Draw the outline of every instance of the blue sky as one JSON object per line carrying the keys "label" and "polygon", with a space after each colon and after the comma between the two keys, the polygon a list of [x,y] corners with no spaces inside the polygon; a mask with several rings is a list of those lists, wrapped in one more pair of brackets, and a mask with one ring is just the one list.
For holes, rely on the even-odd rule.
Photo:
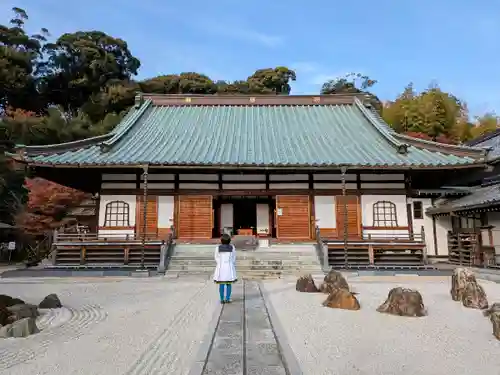
{"label": "blue sky", "polygon": [[131,50],[141,61],[140,78],[185,71],[194,71],[207,74],[214,79],[244,79],[257,69],[282,65],[295,69],[298,75],[292,93],[299,94],[317,93],[325,80],[350,72],[360,72],[378,80],[373,92],[385,100],[395,98],[410,81],[419,89],[423,89],[431,82],[435,82],[467,102],[472,113],[479,114],[488,111],[500,112],[500,64],[500,0],[427,0],[411,1],[381,0],[377,2],[365,0],[349,1],[315,0],[255,0],[251,1],[221,0],[204,1],[200,0],[87,0],[83,1],[59,0],[2,0],[0,4],[1,19],[5,22],[9,19],[13,5],[26,9],[30,18],[26,29],[32,33],[45,26],[54,36],[78,30],[100,30],[127,41]]}

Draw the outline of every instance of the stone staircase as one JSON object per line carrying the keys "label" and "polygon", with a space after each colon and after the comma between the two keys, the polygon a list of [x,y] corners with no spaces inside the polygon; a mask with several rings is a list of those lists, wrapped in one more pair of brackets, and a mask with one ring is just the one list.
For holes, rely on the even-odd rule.
{"label": "stone staircase", "polygon": [[[276,278],[287,276],[297,276],[309,273],[316,275],[324,274],[315,250],[314,245],[304,244],[296,244],[294,245],[274,245],[268,248],[259,248],[254,251],[249,250],[245,251],[241,250],[237,250],[237,256],[236,265],[238,278],[253,279]],[[212,275],[215,269],[214,251],[216,245],[197,245],[181,244],[176,246],[175,252],[171,259],[167,272],[167,274],[190,275],[200,275],[207,276]]]}

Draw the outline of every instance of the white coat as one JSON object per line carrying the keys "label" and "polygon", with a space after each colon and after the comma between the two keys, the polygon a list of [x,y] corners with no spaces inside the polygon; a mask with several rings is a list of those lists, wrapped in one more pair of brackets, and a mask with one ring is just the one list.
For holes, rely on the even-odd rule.
{"label": "white coat", "polygon": [[231,283],[237,281],[236,268],[236,250],[234,245],[229,245],[233,248],[231,252],[219,252],[219,246],[216,247],[214,256],[216,261],[216,267],[213,278],[215,282],[222,283]]}

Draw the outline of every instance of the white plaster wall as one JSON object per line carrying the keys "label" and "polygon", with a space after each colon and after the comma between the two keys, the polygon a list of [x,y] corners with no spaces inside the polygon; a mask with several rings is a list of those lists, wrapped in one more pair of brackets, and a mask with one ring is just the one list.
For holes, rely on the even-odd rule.
{"label": "white plaster wall", "polygon": [[234,217],[233,204],[229,203],[225,204],[221,204],[221,229],[225,227],[231,227],[232,229],[234,222]]}
{"label": "white plaster wall", "polygon": [[336,228],[335,198],[335,196],[315,196],[314,199],[315,214],[316,224],[319,228]]}
{"label": "white plaster wall", "polygon": [[223,183],[222,187],[224,191],[225,190],[243,190],[248,189],[246,190],[257,189],[266,189],[266,184],[264,183],[259,184],[257,183],[244,183],[246,184],[238,183]]}
{"label": "white plaster wall", "polygon": [[113,190],[122,189],[135,189],[136,187],[136,183],[134,182],[129,183],[117,182],[102,182],[101,185],[101,189],[105,190],[106,189],[115,189]]}
{"label": "white plaster wall", "polygon": [[134,174],[117,174],[103,173],[102,176],[102,181],[135,181],[136,179],[136,175]]}
{"label": "white plaster wall", "polygon": [[[434,244],[433,221],[432,216],[428,215],[425,213],[428,208],[432,207],[432,200],[429,198],[408,198],[408,203],[410,203],[412,211],[411,213],[413,220],[413,230],[415,234],[421,234],[422,226],[424,227],[426,248],[428,254],[433,254]],[[418,201],[422,202],[423,219],[416,219],[413,210],[413,202]]]}
{"label": "white plaster wall", "polygon": [[269,180],[272,181],[308,181],[310,175],[306,174],[270,174],[269,176]]}
{"label": "white plaster wall", "polygon": [[106,204],[107,204],[113,201],[123,201],[129,204],[129,220],[130,226],[135,226],[136,208],[136,195],[100,195],[99,216],[99,226],[104,226],[105,220]]}
{"label": "white plaster wall", "polygon": [[[408,226],[408,222],[406,202],[406,195],[361,195],[361,204],[362,226],[374,226],[373,217],[373,206],[376,202],[383,201],[388,201],[394,203],[396,207],[397,227],[403,227]],[[406,230],[367,230],[363,229],[363,235],[367,237],[370,233],[373,238],[382,238],[386,237],[393,238],[408,238],[409,232]]]}
{"label": "white plaster wall", "polygon": [[449,216],[435,216],[436,228],[436,239],[437,245],[436,254],[428,250],[428,254],[431,255],[445,256],[449,254],[448,245],[448,233],[452,228],[451,220]]}
{"label": "white plaster wall", "polygon": [[268,204],[258,204],[256,205],[257,213],[257,233],[260,234],[269,234],[271,233],[270,229],[269,214],[269,210],[270,208]]}
{"label": "white plaster wall", "polygon": [[270,182],[269,187],[271,190],[276,189],[308,189],[309,186],[308,183],[271,183]]}
{"label": "white plaster wall", "polygon": [[236,174],[223,174],[222,176],[222,180],[225,181],[266,181],[266,175],[256,175],[252,174],[248,175]]}
{"label": "white plaster wall", "polygon": [[158,196],[158,228],[169,228],[173,225],[174,215],[174,196]]}
{"label": "white plaster wall", "polygon": [[179,180],[182,181],[218,181],[218,174],[179,174]]}
{"label": "white plaster wall", "polygon": [[373,226],[373,206],[376,202],[381,201],[388,201],[394,203],[396,206],[397,226],[401,227],[408,226],[408,221],[406,203],[406,195],[362,195],[361,198],[362,222],[362,226]]}

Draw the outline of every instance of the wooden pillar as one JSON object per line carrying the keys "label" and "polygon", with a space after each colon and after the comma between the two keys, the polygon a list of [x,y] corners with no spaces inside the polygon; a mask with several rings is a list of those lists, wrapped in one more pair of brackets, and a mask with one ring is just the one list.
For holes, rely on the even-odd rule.
{"label": "wooden pillar", "polygon": [[146,231],[147,229],[147,205],[148,183],[148,165],[143,166],[143,178],[144,182],[143,191],[143,229],[142,238],[141,261],[141,268],[144,268],[145,254]]}
{"label": "wooden pillar", "polygon": [[341,167],[342,181],[342,185],[343,207],[343,214],[344,220],[343,227],[344,233],[343,237],[344,245],[344,260],[345,268],[348,268],[348,212],[346,192],[346,173],[347,169],[346,165]]}

